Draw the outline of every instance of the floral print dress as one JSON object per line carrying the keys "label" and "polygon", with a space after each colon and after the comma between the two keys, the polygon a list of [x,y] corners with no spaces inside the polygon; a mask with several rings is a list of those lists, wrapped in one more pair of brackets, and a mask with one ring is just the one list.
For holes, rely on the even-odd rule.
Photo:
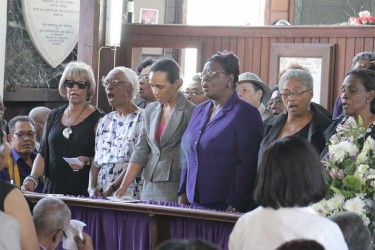
{"label": "floral print dress", "polygon": [[[104,189],[110,185],[120,175],[122,171],[128,167],[129,161],[140,132],[142,124],[144,110],[138,108],[138,110],[123,117],[116,116],[116,112],[112,112],[103,117],[100,121],[96,130],[95,145],[96,148],[94,161],[97,167],[100,168],[97,180],[97,189]],[[133,183],[128,189],[126,195],[135,198],[139,198],[139,194],[141,190],[142,182],[138,176]]]}

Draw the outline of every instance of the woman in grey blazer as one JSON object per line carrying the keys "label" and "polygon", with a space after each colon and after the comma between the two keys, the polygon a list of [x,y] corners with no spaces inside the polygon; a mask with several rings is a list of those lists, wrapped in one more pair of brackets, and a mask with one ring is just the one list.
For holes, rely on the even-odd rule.
{"label": "woman in grey blazer", "polygon": [[193,110],[195,106],[187,100],[179,90],[181,85],[180,68],[174,60],[170,59],[160,59],[152,65],[150,72],[150,84],[157,101],[148,105],[145,110],[145,115],[141,131],[133,153],[130,159],[130,164],[122,182],[115,194],[117,196],[123,196],[127,189],[139,172],[143,170],[142,178],[144,181],[143,189],[141,195],[141,200],[172,201],[177,201],[178,197],[177,191],[179,186],[181,171],[181,138],[189,122]]}

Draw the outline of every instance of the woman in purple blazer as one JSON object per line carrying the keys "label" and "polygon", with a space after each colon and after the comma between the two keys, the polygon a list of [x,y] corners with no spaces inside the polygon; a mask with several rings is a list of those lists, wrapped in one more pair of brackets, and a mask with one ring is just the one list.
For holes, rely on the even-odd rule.
{"label": "woman in purple blazer", "polygon": [[242,211],[249,211],[257,169],[257,156],[263,132],[262,120],[258,110],[250,104],[240,99],[235,92],[235,84],[238,80],[239,70],[239,65],[237,56],[231,52],[224,51],[216,54],[207,60],[201,76],[204,93],[210,100],[203,103],[196,107],[182,139],[183,161],[181,179],[179,190],[179,203],[198,205],[213,209],[231,211],[235,210]]}

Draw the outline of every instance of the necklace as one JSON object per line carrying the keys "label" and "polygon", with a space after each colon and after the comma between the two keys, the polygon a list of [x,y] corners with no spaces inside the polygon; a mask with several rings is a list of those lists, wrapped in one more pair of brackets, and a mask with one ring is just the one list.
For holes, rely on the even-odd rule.
{"label": "necklace", "polygon": [[[72,126],[73,126],[75,122],[76,122],[87,106],[87,102],[86,104],[76,118],[73,122],[64,129],[62,135],[63,133],[63,135],[66,139],[70,139],[69,138],[72,133],[71,125]],[[68,107],[68,125],[70,122],[70,111]]]}

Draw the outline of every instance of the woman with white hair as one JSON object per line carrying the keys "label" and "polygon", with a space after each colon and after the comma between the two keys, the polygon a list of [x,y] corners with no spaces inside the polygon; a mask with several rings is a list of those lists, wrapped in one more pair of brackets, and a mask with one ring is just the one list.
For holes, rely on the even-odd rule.
{"label": "woman with white hair", "polygon": [[284,105],[286,109],[286,113],[280,114],[269,121],[264,131],[264,137],[261,143],[258,160],[260,160],[266,147],[271,143],[277,139],[293,135],[304,137],[306,139],[315,146],[318,153],[321,153],[325,146],[325,139],[323,133],[326,128],[333,122],[311,104],[311,101],[313,97],[313,79],[311,75],[308,71],[301,69],[290,69],[282,75],[279,81],[279,91]]}
{"label": "woman with white hair", "polygon": [[[92,68],[88,65],[82,62],[70,62],[66,67],[60,80],[58,89],[61,96],[68,100],[68,104],[52,110],[47,119],[44,129],[40,148],[32,168],[31,174],[24,179],[22,190],[34,191],[38,183],[38,178],[45,174],[46,178],[44,184],[44,192],[49,193],[88,196],[87,188],[89,180],[89,173],[91,164],[95,151],[95,130],[99,119],[103,116],[103,112],[92,105],[89,102],[96,89],[96,82]],[[76,158],[77,161],[69,162],[63,158]]]}
{"label": "woman with white hair", "polygon": [[[107,76],[103,79],[102,85],[104,86],[109,104],[116,110],[104,116],[99,122],[96,133],[95,148],[96,152],[94,162],[91,167],[89,188],[88,190],[90,195],[110,196],[120,185],[128,166],[130,157],[132,153],[140,132],[142,119],[144,110],[139,108],[134,104],[134,100],[139,90],[139,84],[136,73],[131,69],[124,67],[116,67],[109,72]],[[127,196],[138,198],[139,191],[140,178],[136,178],[128,190]]]}

